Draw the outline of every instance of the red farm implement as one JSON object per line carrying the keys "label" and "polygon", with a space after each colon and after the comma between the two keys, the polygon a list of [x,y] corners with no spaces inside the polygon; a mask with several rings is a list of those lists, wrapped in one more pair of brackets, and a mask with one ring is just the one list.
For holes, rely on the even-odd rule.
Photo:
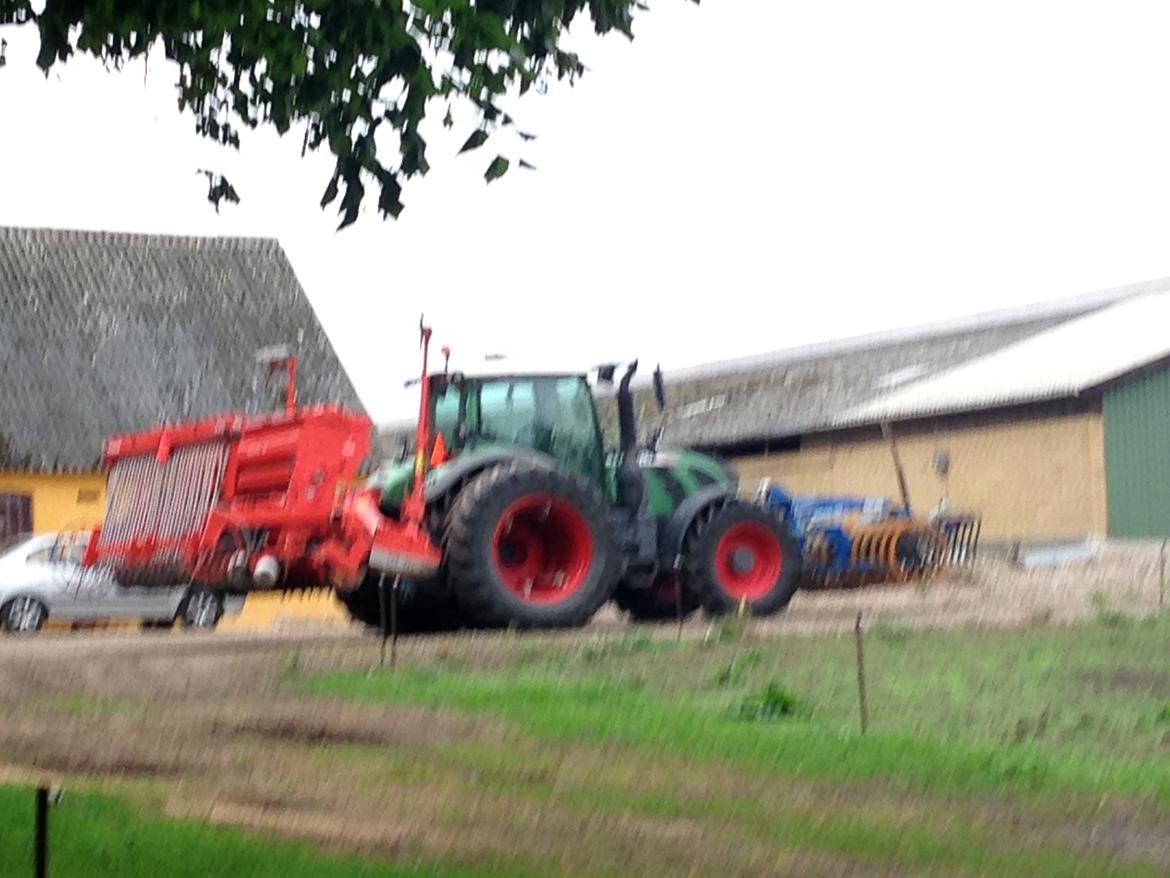
{"label": "red farm implement", "polygon": [[421,526],[423,502],[403,504],[402,517],[390,520],[379,512],[377,492],[352,487],[370,448],[372,423],[368,418],[336,406],[296,407],[294,358],[283,356],[269,361],[288,369],[288,390],[285,411],[257,416],[229,414],[112,437],[106,444],[104,462],[109,471],[105,520],[89,541],[82,566],[107,568],[121,581],[145,586],[195,582],[217,589],[294,588],[330,585],[342,590],[356,587],[368,570],[394,576],[424,577],[436,571],[441,556]]}

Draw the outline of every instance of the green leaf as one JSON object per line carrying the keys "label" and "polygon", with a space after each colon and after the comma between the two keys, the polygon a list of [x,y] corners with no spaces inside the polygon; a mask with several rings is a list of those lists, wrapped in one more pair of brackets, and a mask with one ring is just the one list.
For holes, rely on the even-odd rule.
{"label": "green leaf", "polygon": [[338,176],[335,174],[331,179],[324,193],[319,205],[323,208],[331,203],[338,196]]}
{"label": "green leaf", "polygon": [[489,183],[503,176],[508,170],[510,166],[509,160],[501,156],[497,156],[489,166],[485,174],[485,180]]}
{"label": "green leaf", "polygon": [[488,132],[482,129],[477,129],[470,136],[459,151],[460,154],[476,149],[483,145],[488,138]]}

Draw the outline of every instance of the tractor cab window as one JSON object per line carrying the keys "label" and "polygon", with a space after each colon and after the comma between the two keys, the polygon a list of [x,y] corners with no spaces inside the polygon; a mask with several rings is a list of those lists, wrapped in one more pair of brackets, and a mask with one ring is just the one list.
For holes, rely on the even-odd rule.
{"label": "tractor cab window", "polygon": [[528,379],[494,380],[483,382],[479,397],[479,410],[480,414],[479,433],[489,440],[538,448],[538,437],[548,422],[539,423],[534,400],[533,381]]}
{"label": "tractor cab window", "polygon": [[444,443],[449,448],[454,448],[458,446],[460,440],[459,427],[462,421],[461,412],[462,389],[454,384],[445,383],[436,389],[434,398],[433,431],[437,434],[442,434]]}
{"label": "tractor cab window", "polygon": [[598,429],[591,393],[584,379],[577,377],[516,377],[484,380],[480,388],[478,432],[484,439],[533,448],[556,458],[591,480],[600,480],[604,469]]}

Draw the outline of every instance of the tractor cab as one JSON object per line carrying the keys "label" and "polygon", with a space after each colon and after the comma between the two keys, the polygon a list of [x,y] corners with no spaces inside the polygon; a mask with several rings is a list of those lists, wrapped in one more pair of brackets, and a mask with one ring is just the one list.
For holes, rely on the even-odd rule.
{"label": "tractor cab", "polygon": [[456,374],[430,376],[431,421],[439,452],[432,455],[432,463],[441,464],[448,457],[498,448],[519,447],[530,449],[549,456],[571,471],[599,487],[605,485],[605,458],[600,427],[592,394],[585,376],[572,374],[543,374],[468,376]]}

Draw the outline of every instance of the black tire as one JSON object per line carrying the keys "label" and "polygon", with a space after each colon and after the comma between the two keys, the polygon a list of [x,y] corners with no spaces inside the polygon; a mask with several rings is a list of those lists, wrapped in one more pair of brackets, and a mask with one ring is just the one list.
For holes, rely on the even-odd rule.
{"label": "black tire", "polygon": [[449,511],[445,533],[447,576],[458,607],[477,625],[529,628],[561,628],[583,626],[612,595],[619,570],[619,551],[608,521],[606,504],[598,490],[574,475],[515,459],[490,468],[467,483]]}
{"label": "black tire", "polygon": [[[396,621],[398,633],[440,633],[460,630],[465,627],[465,621],[451,602],[417,593],[401,593],[396,612]],[[352,619],[377,631],[381,630],[381,605],[378,586],[378,576],[368,576],[356,589],[336,592],[338,598],[346,608]],[[390,627],[391,599],[391,583],[386,581],[386,609],[387,631]]]}
{"label": "black tire", "polygon": [[786,608],[799,586],[802,565],[799,543],[780,519],[768,511],[742,501],[732,501],[701,517],[690,530],[684,545],[683,585],[710,615],[721,615],[734,611],[743,599],[754,616],[770,616]]}
{"label": "black tire", "polygon": [[16,634],[33,634],[40,630],[48,619],[48,609],[42,601],[29,595],[18,595],[5,603],[0,609],[0,623],[6,631]]}
{"label": "black tire", "polygon": [[223,614],[224,604],[222,594],[201,586],[193,586],[187,593],[179,606],[178,617],[183,627],[211,630],[217,626]]}
{"label": "black tire", "polygon": [[[620,581],[614,593],[614,600],[619,609],[625,612],[636,622],[664,622],[677,620],[680,601],[682,615],[685,619],[701,606],[696,596],[686,589],[682,589],[678,582],[678,578],[668,573],[660,575],[649,587],[632,587]],[[682,594],[676,594],[677,589]]]}

